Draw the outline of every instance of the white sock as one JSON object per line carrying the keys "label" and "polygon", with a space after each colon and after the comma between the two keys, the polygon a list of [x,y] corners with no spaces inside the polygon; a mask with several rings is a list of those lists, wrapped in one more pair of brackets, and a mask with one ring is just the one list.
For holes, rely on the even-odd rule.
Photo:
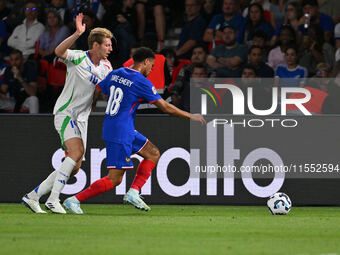
{"label": "white sock", "polygon": [[53,185],[51,193],[48,199],[47,200],[49,201],[53,200],[51,201],[59,200],[59,196],[61,192],[68,180],[74,168],[77,164],[76,162],[69,157],[66,157],[61,166],[57,171],[55,179]]}
{"label": "white sock", "polygon": [[29,193],[28,194],[29,198],[34,200],[39,201],[40,197],[46,194],[51,191],[57,172],[57,170],[56,170],[52,172],[42,183]]}
{"label": "white sock", "polygon": [[135,189],[131,188],[130,187],[129,191],[139,195],[139,191]]}

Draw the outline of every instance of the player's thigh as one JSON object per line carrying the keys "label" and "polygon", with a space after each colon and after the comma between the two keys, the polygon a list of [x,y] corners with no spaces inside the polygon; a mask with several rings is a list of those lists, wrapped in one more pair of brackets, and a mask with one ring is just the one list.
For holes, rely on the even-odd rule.
{"label": "player's thigh", "polygon": [[132,143],[132,154],[137,154],[143,150],[145,146],[149,143],[149,140],[143,135],[137,131],[135,129],[134,134],[134,139]]}
{"label": "player's thigh", "polygon": [[108,170],[113,169],[118,169],[122,170],[131,169],[133,168],[132,159],[131,161],[132,148],[132,144],[124,144],[106,141],[107,167]]}
{"label": "player's thigh", "polygon": [[137,131],[135,131],[135,138],[133,142],[133,153],[136,153],[146,159],[154,161],[156,164],[159,158],[160,154],[160,153],[158,149],[154,144],[141,134]]}
{"label": "player's thigh", "polygon": [[75,122],[77,126],[79,131],[80,131],[82,142],[83,140],[84,151],[86,151],[87,143],[87,137],[88,125],[88,121],[77,121]]}
{"label": "player's thigh", "polygon": [[84,154],[84,145],[81,132],[76,122],[71,117],[63,115],[55,115],[54,121],[55,127],[60,137],[63,150],[67,151],[69,156],[76,161],[80,160],[81,159],[83,154]]}

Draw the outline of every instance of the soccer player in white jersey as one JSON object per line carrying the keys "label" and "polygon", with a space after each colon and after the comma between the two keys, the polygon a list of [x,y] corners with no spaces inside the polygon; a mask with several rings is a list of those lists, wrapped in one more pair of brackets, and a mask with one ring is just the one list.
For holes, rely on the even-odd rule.
{"label": "soccer player in white jersey", "polygon": [[67,75],[64,88],[56,103],[54,110],[54,124],[56,129],[60,136],[62,147],[65,151],[66,156],[60,168],[51,173],[42,183],[29,193],[22,198],[22,203],[36,213],[47,213],[40,208],[39,200],[41,196],[51,191],[50,195],[45,204],[45,208],[55,213],[65,214],[66,212],[60,203],[59,196],[70,176],[76,174],[79,170],[86,147],[87,133],[88,117],[90,113],[95,89],[98,82],[102,80],[112,69],[110,63],[106,60],[112,49],[112,33],[108,30],[104,28],[96,28],[91,31],[88,39],[89,51],[68,50],[85,30],[85,24],[82,23],[83,18],[83,14],[79,14],[76,18],[76,32],[59,44],[55,50],[56,55],[67,65]]}

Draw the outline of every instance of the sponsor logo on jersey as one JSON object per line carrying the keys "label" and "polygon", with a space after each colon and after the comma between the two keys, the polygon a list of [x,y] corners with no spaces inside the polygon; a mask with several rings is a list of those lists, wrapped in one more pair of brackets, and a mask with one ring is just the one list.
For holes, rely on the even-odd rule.
{"label": "sponsor logo on jersey", "polygon": [[152,87],[152,90],[155,95],[157,94],[157,90],[154,88],[156,87]]}

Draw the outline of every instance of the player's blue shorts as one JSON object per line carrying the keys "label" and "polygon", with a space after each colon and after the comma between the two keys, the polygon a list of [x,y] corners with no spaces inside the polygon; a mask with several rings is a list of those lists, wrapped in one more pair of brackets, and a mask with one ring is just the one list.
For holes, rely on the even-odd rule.
{"label": "player's blue shorts", "polygon": [[107,167],[109,169],[129,169],[133,168],[133,164],[131,159],[130,156],[138,152],[143,149],[143,148],[147,143],[148,141],[149,140],[137,131],[135,129],[135,137],[132,143],[130,144],[125,144],[107,141],[106,141]]}

